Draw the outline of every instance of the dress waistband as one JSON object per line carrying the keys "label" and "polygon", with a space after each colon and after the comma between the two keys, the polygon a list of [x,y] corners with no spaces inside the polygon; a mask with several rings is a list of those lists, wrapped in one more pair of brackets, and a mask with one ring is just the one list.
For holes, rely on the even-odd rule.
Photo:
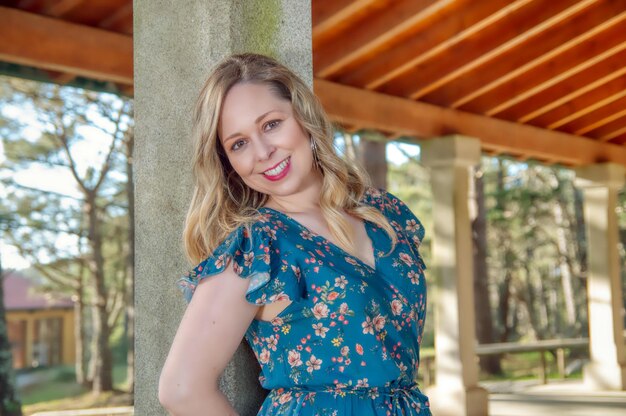
{"label": "dress waistband", "polygon": [[344,397],[347,395],[355,395],[361,397],[365,397],[374,398],[382,396],[386,396],[394,398],[405,396],[410,396],[414,393],[422,394],[416,382],[412,384],[403,386],[398,385],[376,386],[354,386],[338,384],[334,385],[318,386],[297,386],[276,388],[271,391],[275,394],[282,394],[290,392],[294,395],[313,393],[329,393],[338,396]]}

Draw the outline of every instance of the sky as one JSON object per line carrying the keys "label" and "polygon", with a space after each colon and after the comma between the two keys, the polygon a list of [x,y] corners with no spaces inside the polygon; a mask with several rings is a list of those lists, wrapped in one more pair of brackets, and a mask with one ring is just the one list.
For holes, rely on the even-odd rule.
{"label": "sky", "polygon": [[[15,179],[19,184],[42,189],[76,197],[80,196],[74,180],[66,169],[35,166],[16,175]],[[105,152],[110,144],[110,137],[98,129],[92,128],[81,132],[87,139],[82,143],[74,147],[72,152],[80,170],[85,170],[88,166],[99,165]],[[41,134],[41,128],[33,108],[18,108],[6,105],[2,110],[5,115],[16,118],[27,126],[23,133],[26,139],[35,139]],[[0,253],[3,269],[21,269],[30,267],[28,261],[21,257],[15,247],[0,241]],[[388,145],[386,155],[389,163],[398,164],[404,163],[408,158],[397,148],[401,148],[408,154],[414,156],[419,154],[419,146],[409,144],[393,142]],[[5,160],[4,150],[0,140],[0,163]],[[6,190],[0,182],[0,198],[6,195]]]}

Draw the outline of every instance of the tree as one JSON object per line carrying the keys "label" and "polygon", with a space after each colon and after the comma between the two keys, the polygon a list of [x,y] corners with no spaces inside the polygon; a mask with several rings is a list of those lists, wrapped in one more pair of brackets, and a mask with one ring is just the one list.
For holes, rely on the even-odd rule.
{"label": "tree", "polygon": [[[89,372],[85,378],[90,382],[94,393],[112,390],[112,359],[109,341],[111,331],[123,310],[127,296],[125,289],[127,281],[119,282],[128,266],[126,261],[119,262],[119,257],[128,259],[128,245],[123,245],[122,254],[111,241],[128,236],[126,220],[122,231],[111,224],[118,218],[127,218],[128,206],[115,202],[115,195],[125,188],[127,180],[123,167],[125,155],[120,144],[132,130],[131,101],[115,96],[45,84],[14,80],[4,83],[4,96],[9,104],[31,109],[36,115],[40,134],[35,137],[27,137],[25,128],[18,128],[21,120],[5,116],[11,128],[5,129],[5,149],[7,160],[4,167],[16,172],[37,166],[60,169],[72,178],[76,187],[76,196],[56,195],[52,192],[24,187],[11,178],[4,178],[5,185],[13,191],[9,201],[15,207],[17,228],[11,235],[13,244],[38,264],[38,268],[57,290],[73,291],[79,300],[79,308],[84,304],[91,307],[91,344]],[[94,140],[89,136],[99,136],[109,144],[102,148],[99,160],[86,163],[78,157],[87,145],[94,146]],[[74,242],[64,249],[58,248],[61,237]],[[82,357],[78,358],[77,369],[82,368]]]}
{"label": "tree", "polygon": [[[474,291],[475,295],[474,302],[476,322],[476,338],[481,345],[495,342],[495,337],[491,301],[491,295],[489,289],[489,274],[487,262],[487,221],[483,177],[483,171],[479,165],[474,176],[474,184],[476,207],[475,217],[472,221],[474,280]],[[479,364],[482,370],[489,374],[502,374],[499,355],[487,355],[480,358]]]}

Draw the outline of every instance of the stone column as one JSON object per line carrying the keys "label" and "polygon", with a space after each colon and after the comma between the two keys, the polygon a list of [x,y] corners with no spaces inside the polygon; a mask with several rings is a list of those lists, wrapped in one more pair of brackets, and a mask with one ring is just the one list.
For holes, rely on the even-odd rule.
{"label": "stone column", "polygon": [[473,291],[473,258],[471,224],[469,209],[470,201],[469,189],[473,167],[479,163],[481,155],[480,142],[476,139],[458,136],[449,136],[426,141],[422,144],[421,155],[422,164],[429,167],[433,197],[433,263],[431,269],[435,275],[437,283],[434,293],[437,299],[437,308],[435,312],[435,385],[427,391],[434,414],[438,416],[482,416],[488,414],[488,393],[478,385],[478,370],[476,353],[474,300]]}
{"label": "stone column", "polygon": [[626,169],[620,165],[608,163],[587,166],[576,169],[576,184],[582,188],[584,197],[584,214],[587,236],[588,277],[587,281],[590,354],[591,361],[584,369],[584,381],[591,389],[610,390],[626,390],[626,356],[624,338],[624,300],[622,286],[618,248],[619,234],[616,210],[618,193],[625,183]]}
{"label": "stone column", "polygon": [[[272,55],[293,69],[308,83],[312,84],[311,23],[311,0],[252,0],[248,1],[190,0],[183,2],[159,0],[134,0],[134,42],[136,145],[134,152],[136,197],[136,263],[135,302],[136,314],[135,415],[166,415],[157,398],[159,374],[185,307],[183,299],[174,283],[190,266],[184,259],[181,238],[184,217],[190,201],[192,189],[190,132],[192,108],[199,91],[211,68],[223,57],[232,53],[255,52]],[[240,415],[255,415],[263,395],[258,385],[258,369],[249,349],[241,347],[223,376],[221,387]]]}

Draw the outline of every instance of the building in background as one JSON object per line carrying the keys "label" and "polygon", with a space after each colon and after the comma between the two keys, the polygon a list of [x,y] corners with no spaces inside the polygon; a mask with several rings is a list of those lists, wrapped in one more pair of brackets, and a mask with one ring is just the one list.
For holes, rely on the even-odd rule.
{"label": "building in background", "polygon": [[74,303],[69,297],[63,298],[53,298],[48,295],[37,292],[37,284],[30,279],[17,272],[7,272],[4,281],[4,301],[8,330],[8,337],[12,347],[13,359],[13,365],[15,369],[64,364],[73,364],[75,357],[74,328]]}

